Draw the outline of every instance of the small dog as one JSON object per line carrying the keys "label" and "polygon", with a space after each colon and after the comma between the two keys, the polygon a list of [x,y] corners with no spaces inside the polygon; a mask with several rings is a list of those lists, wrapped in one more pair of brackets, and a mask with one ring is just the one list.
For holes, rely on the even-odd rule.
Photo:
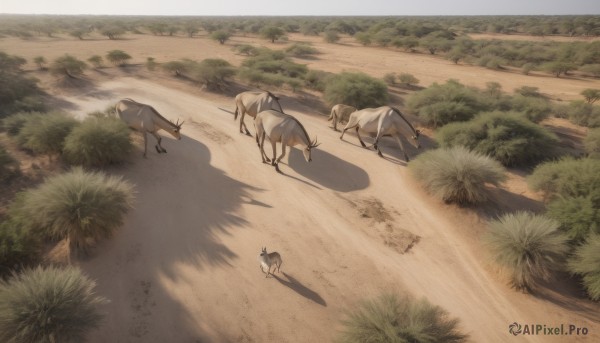
{"label": "small dog", "polygon": [[273,264],[277,267],[276,271],[279,272],[280,267],[282,263],[281,255],[277,252],[267,253],[266,247],[263,247],[261,253],[258,258],[260,265],[261,270],[264,274],[264,269],[267,269],[266,277],[268,277],[271,272],[271,268]]}

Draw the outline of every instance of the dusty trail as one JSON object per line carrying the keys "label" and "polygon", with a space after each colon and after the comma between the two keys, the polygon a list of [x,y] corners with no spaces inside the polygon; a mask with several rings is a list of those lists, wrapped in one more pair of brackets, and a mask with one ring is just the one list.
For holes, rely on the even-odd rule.
{"label": "dusty trail", "polygon": [[[551,302],[511,291],[484,268],[478,250],[465,235],[471,222],[447,215],[416,188],[392,141],[383,143],[382,150],[391,160],[378,158],[374,152],[359,148],[355,137],[349,134],[342,143],[323,118],[306,115],[311,111],[289,112],[301,120],[311,137],[317,136],[322,143],[309,165],[298,150],[290,150],[281,168],[285,175],[278,175],[273,168],[262,163],[254,139],[239,134],[232,115],[218,108],[233,109],[233,99],[219,98],[208,100],[145,80],[122,78],[99,84],[97,93],[82,97],[67,97],[80,113],[101,110],[125,96],[151,104],[167,118],[185,120],[181,142],[166,138],[162,141],[169,154],[159,155],[149,149],[148,159],[141,158],[141,145],[129,164],[109,171],[136,183],[137,200],[124,225],[114,238],[99,246],[95,255],[80,264],[98,283],[98,292],[112,300],[105,308],[107,321],[91,335],[91,342],[327,342],[335,338],[343,311],[365,297],[373,297],[384,291],[407,291],[441,306],[461,320],[461,328],[475,342],[504,342],[514,338],[508,334],[508,325],[514,321],[546,324],[571,323],[591,329],[586,341],[600,340],[598,318],[571,313]],[[259,270],[257,256],[262,246],[279,251],[283,257],[282,274],[266,279]],[[518,337],[519,342],[562,342],[559,337]]]}

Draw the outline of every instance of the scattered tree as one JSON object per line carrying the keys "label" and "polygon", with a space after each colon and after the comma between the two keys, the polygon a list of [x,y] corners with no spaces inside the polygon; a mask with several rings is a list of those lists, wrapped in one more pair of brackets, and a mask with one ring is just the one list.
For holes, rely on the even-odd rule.
{"label": "scattered tree", "polygon": [[37,65],[40,70],[44,70],[46,69],[45,64],[47,63],[46,59],[42,56],[36,56],[33,61]]}
{"label": "scattered tree", "polygon": [[92,65],[96,68],[101,68],[103,65],[103,58],[99,55],[94,55],[89,58],[88,57],[88,62],[92,63]]}
{"label": "scattered tree", "polygon": [[63,56],[58,58],[52,63],[50,67],[50,71],[53,75],[62,76],[67,76],[71,78],[77,78],[82,75],[84,71],[87,67],[86,63],[70,55],[66,54]]}
{"label": "scattered tree", "polygon": [[280,28],[275,26],[268,26],[270,27],[266,27],[261,30],[261,36],[268,39],[273,43],[278,39],[285,35],[284,31]]}
{"label": "scattered tree", "polygon": [[382,81],[362,73],[343,72],[328,79],[324,92],[324,97],[327,103],[332,104],[343,103],[358,108],[375,107],[382,106],[387,103],[389,97],[386,84]]}
{"label": "scattered tree", "polygon": [[593,234],[595,235],[590,235],[584,244],[576,248],[574,255],[568,262],[568,269],[574,274],[582,276],[584,287],[585,287],[590,298],[595,301],[600,300],[600,234]]}
{"label": "scattered tree", "polygon": [[600,97],[600,90],[598,89],[584,89],[580,94],[584,97],[587,102],[587,103],[592,104],[597,101]]}
{"label": "scattered tree", "polygon": [[217,30],[212,33],[211,36],[212,39],[217,41],[221,44],[223,44],[231,37],[231,33],[228,32],[223,30]]}

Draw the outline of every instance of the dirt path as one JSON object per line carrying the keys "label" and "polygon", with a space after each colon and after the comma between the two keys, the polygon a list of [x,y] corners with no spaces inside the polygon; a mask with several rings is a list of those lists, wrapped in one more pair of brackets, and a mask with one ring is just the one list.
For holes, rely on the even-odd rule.
{"label": "dirt path", "polygon": [[[588,342],[599,341],[598,307],[568,310],[555,299],[537,298],[512,291],[484,267],[480,250],[473,235],[483,224],[432,201],[415,186],[392,140],[381,145],[387,159],[380,159],[374,152],[361,149],[351,133],[341,142],[323,117],[307,115],[311,110],[286,98],[281,104],[301,120],[312,138],[316,135],[322,144],[314,153],[312,163],[305,162],[300,151],[292,149],[281,168],[285,175],[278,175],[270,166],[261,163],[254,139],[238,133],[232,114],[220,109],[233,110],[233,99],[220,97],[203,98],[145,80],[122,78],[101,83],[92,95],[66,97],[74,113],[102,110],[123,96],[150,103],[169,119],[185,119],[182,141],[162,140],[169,154],[159,155],[149,148],[148,160],[141,157],[141,145],[129,164],[109,171],[136,183],[137,200],[122,229],[113,238],[99,246],[95,255],[80,264],[98,283],[98,292],[112,300],[105,308],[107,321],[91,335],[90,342],[329,342],[336,336],[344,310],[366,297],[373,297],[384,291],[406,291],[440,305],[461,320],[461,328],[475,342],[505,342],[514,338],[507,331],[511,322],[554,325],[562,323],[589,327]],[[267,280],[258,268],[257,256],[262,246],[282,253],[283,273]],[[518,342],[562,342],[561,338],[524,336]]]}

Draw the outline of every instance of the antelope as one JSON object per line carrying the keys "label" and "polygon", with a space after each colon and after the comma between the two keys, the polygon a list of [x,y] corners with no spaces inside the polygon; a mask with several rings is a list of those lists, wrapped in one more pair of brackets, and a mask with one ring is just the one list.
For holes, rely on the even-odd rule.
{"label": "antelope", "polygon": [[165,118],[151,106],[137,102],[131,99],[127,98],[119,101],[115,107],[116,112],[121,119],[132,129],[136,131],[141,132],[144,138],[144,151],[143,158],[147,156],[147,133],[153,134],[157,141],[155,147],[158,153],[166,153],[167,151],[162,147],[161,143],[162,137],[156,132],[161,129],[165,130],[178,140],[180,140],[181,136],[180,132],[183,122],[173,123]]}
{"label": "antelope", "polygon": [[[271,162],[271,165],[275,166],[276,171],[281,173],[278,165],[281,160],[286,154],[286,146],[302,145],[303,149],[303,154],[307,162],[312,162],[311,150],[319,145],[316,139],[311,141],[308,134],[302,124],[295,117],[273,110],[266,110],[257,114],[255,119],[256,137],[256,141],[259,147],[263,163]],[[264,150],[264,140],[267,135],[271,142],[273,153],[273,157],[270,161]],[[276,159],[276,143],[280,141],[282,148],[282,154]]]}
{"label": "antelope", "polygon": [[282,262],[280,254],[276,252],[267,253],[266,247],[263,247],[261,253],[258,258],[260,264],[260,268],[263,273],[265,268],[267,269],[266,277],[268,277],[271,272],[271,268],[274,263],[276,270],[278,273]]}
{"label": "antelope", "polygon": [[[342,132],[340,139],[343,139],[344,134],[348,129],[355,128],[357,136],[361,145],[366,148],[374,147],[380,157],[384,157],[378,147],[378,143],[380,138],[385,135],[390,135],[394,137],[399,145],[404,155],[405,161],[408,162],[409,158],[404,149],[400,134],[412,137],[409,141],[415,148],[420,148],[418,140],[420,134],[398,109],[387,106],[376,108],[368,108],[354,112],[350,116],[349,120]],[[374,142],[371,146],[367,147],[360,137],[359,130],[360,129],[368,133],[376,133],[376,137]]]}
{"label": "antelope", "polygon": [[244,133],[243,128],[247,135],[251,136],[244,122],[244,117],[246,114],[254,118],[255,118],[258,113],[264,110],[275,109],[283,112],[282,108],[279,102],[279,98],[267,91],[258,92],[250,91],[246,91],[238,94],[235,98],[236,108],[234,116],[234,120],[237,120],[238,114],[241,114],[240,123],[240,128],[239,126],[240,133]]}
{"label": "antelope", "polygon": [[334,131],[339,131],[337,128],[337,122],[339,121],[340,123],[345,122],[348,120],[349,115],[357,110],[355,107],[350,106],[342,104],[333,105],[328,121],[333,121],[333,127]]}

